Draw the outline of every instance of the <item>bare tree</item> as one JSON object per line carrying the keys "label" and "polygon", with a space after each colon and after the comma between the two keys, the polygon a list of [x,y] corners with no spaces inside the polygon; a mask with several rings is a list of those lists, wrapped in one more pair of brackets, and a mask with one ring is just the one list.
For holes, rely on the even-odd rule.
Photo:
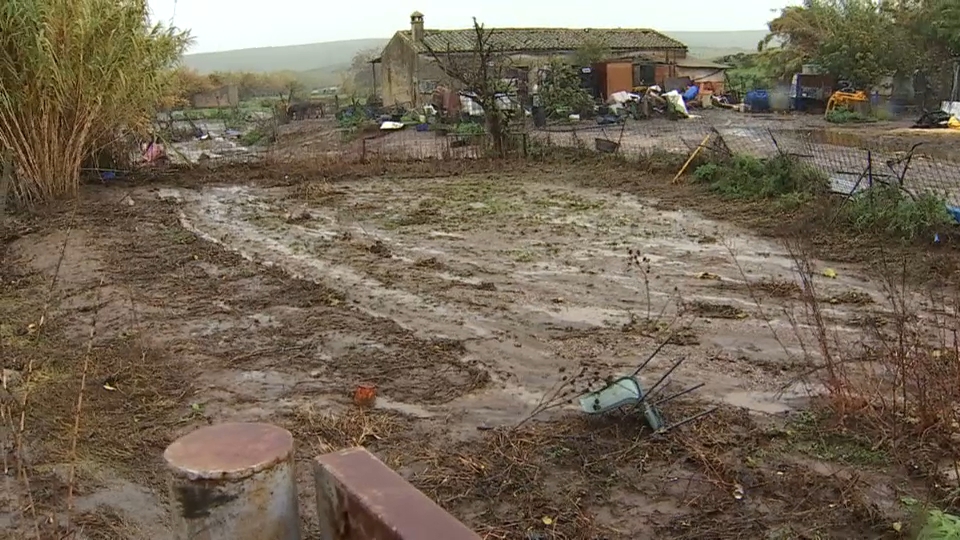
{"label": "bare tree", "polygon": [[495,150],[500,156],[504,155],[504,146],[512,111],[502,109],[499,96],[511,89],[511,85],[504,76],[509,60],[503,49],[498,47],[495,40],[496,30],[487,29],[473,17],[474,42],[471,51],[452,51],[448,42],[446,51],[438,51],[425,42],[423,44],[431,58],[446,75],[462,84],[465,91],[483,109],[488,133],[492,138]]}

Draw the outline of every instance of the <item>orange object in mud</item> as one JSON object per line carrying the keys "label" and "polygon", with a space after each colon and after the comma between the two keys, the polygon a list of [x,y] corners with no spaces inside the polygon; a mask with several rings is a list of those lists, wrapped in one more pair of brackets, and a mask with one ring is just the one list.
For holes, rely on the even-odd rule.
{"label": "orange object in mud", "polygon": [[363,407],[371,407],[375,404],[376,398],[376,386],[372,384],[362,384],[357,386],[354,396],[354,401],[356,405]]}

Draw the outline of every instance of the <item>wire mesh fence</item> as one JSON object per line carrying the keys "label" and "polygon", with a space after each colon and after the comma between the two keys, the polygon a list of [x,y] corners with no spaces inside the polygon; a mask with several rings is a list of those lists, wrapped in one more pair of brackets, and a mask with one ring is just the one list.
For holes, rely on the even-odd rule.
{"label": "wire mesh fence", "polygon": [[955,159],[950,152],[951,144],[920,142],[906,138],[880,139],[875,132],[855,128],[825,129],[816,117],[738,114],[726,110],[684,120],[657,118],[610,125],[558,124],[539,129],[528,126],[497,144],[488,135],[408,128],[396,131],[348,132],[326,123],[295,122],[287,133],[280,131],[278,144],[246,146],[236,140],[217,138],[179,143],[174,149],[179,161],[199,162],[207,160],[230,162],[269,159],[280,161],[306,158],[342,162],[433,160],[465,160],[506,155],[515,158],[541,159],[558,150],[567,149],[612,154],[626,160],[645,160],[664,154],[688,156],[697,149],[708,159],[725,159],[735,155],[768,158],[780,155],[789,156],[815,169],[828,178],[834,191],[849,194],[879,183],[894,184],[912,194],[932,193],[952,206],[960,207],[960,155]]}
{"label": "wire mesh fence", "polygon": [[[723,159],[736,155],[769,158],[781,155],[793,158],[813,168],[829,179],[832,189],[838,193],[851,194],[877,184],[895,185],[914,195],[929,193],[943,199],[952,206],[960,207],[960,161],[940,150],[946,145],[920,142],[907,138],[883,141],[878,138],[859,134],[857,128],[833,130],[800,121],[789,123],[775,118],[744,115],[727,115],[674,121],[656,119],[609,126],[559,126],[531,132],[531,141],[547,147],[571,147],[615,154],[629,160],[646,160],[658,154],[689,154],[698,149],[709,157]],[[933,138],[944,136],[930,133]]]}

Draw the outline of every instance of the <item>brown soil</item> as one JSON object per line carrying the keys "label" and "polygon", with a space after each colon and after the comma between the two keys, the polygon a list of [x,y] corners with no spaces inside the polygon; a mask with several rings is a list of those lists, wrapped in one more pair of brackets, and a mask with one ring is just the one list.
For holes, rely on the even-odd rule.
{"label": "brown soil", "polygon": [[[488,538],[898,538],[890,523],[906,519],[898,498],[916,488],[897,461],[848,434],[826,439],[797,408],[808,402],[791,384],[808,369],[800,347],[810,336],[776,314],[798,309],[793,258],[781,245],[740,226],[780,235],[783,218],[762,213],[760,205],[720,203],[699,189],[599,161],[585,167],[515,167],[478,160],[467,175],[463,163],[347,166],[256,166],[169,172],[119,186],[86,188],[80,204],[13,219],[5,231],[0,275],[0,327],[5,367],[22,379],[5,402],[19,419],[18,402],[28,393],[23,449],[4,447],[11,471],[26,467],[33,507],[22,484],[10,474],[0,520],[13,539],[32,536],[34,519],[48,536],[64,520],[69,462],[78,464],[72,525],[89,538],[165,538],[171,535],[161,451],[175,438],[207,423],[237,420],[270,421],[287,427],[297,437],[302,514],[308,539],[318,535],[307,460],[321,452],[352,445],[365,445],[440,504]],[[629,372],[663,340],[671,342],[641,375],[650,382],[684,357],[665,394],[693,383],[707,383],[699,393],[664,407],[669,419],[679,420],[713,403],[718,413],[659,437],[650,434],[632,414],[588,417],[568,406],[556,408],[517,428],[547,392],[576,372],[590,375],[571,397],[618,373]],[[844,236],[814,233],[817,267],[835,269],[837,278],[816,277],[819,294],[831,299],[837,334],[856,337],[864,315],[882,316],[888,307],[862,300],[881,297],[868,249]],[[378,385],[378,407],[365,413],[351,406],[351,393],[361,382]],[[76,399],[86,364],[86,384],[75,460],[69,451]],[[926,257],[929,265],[957,264],[952,247],[935,254],[902,245],[899,252]],[[640,250],[649,269],[628,268],[628,250]]]}

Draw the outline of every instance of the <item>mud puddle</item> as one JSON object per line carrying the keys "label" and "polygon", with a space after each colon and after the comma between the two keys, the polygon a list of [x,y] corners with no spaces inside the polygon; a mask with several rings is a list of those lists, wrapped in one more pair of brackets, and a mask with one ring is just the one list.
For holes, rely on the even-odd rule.
{"label": "mud puddle", "polygon": [[[504,419],[521,417],[560,376],[561,369],[586,363],[614,373],[627,370],[652,349],[667,329],[682,325],[697,336],[684,346],[666,348],[663,362],[650,375],[669,366],[671,358],[688,357],[683,370],[676,375],[678,382],[706,382],[709,397],[765,412],[780,406],[769,394],[749,392],[776,392],[781,375],[767,366],[795,361],[802,341],[812,339],[808,328],[791,316],[800,308],[791,298],[759,299],[742,285],[755,280],[796,281],[793,261],[778,245],[690,212],[657,210],[650,203],[630,196],[476,176],[439,181],[381,179],[342,187],[346,195],[334,205],[313,205],[284,191],[241,186],[211,187],[198,191],[164,191],[160,196],[183,201],[181,221],[185,227],[250,259],[341,291],[352,305],[370,314],[391,319],[422,336],[464,341],[468,359],[489,363],[495,384],[480,395],[466,396],[449,405],[478,411],[494,403]],[[850,291],[877,296],[857,267],[832,267],[818,262],[818,271],[829,268],[836,278],[814,278],[824,294],[842,295]],[[839,333],[860,331],[843,320],[855,320],[863,307],[831,306]],[[638,319],[648,331],[625,331]],[[715,358],[738,358],[737,363],[717,365]],[[629,249],[639,250],[640,258],[632,267]]]}

